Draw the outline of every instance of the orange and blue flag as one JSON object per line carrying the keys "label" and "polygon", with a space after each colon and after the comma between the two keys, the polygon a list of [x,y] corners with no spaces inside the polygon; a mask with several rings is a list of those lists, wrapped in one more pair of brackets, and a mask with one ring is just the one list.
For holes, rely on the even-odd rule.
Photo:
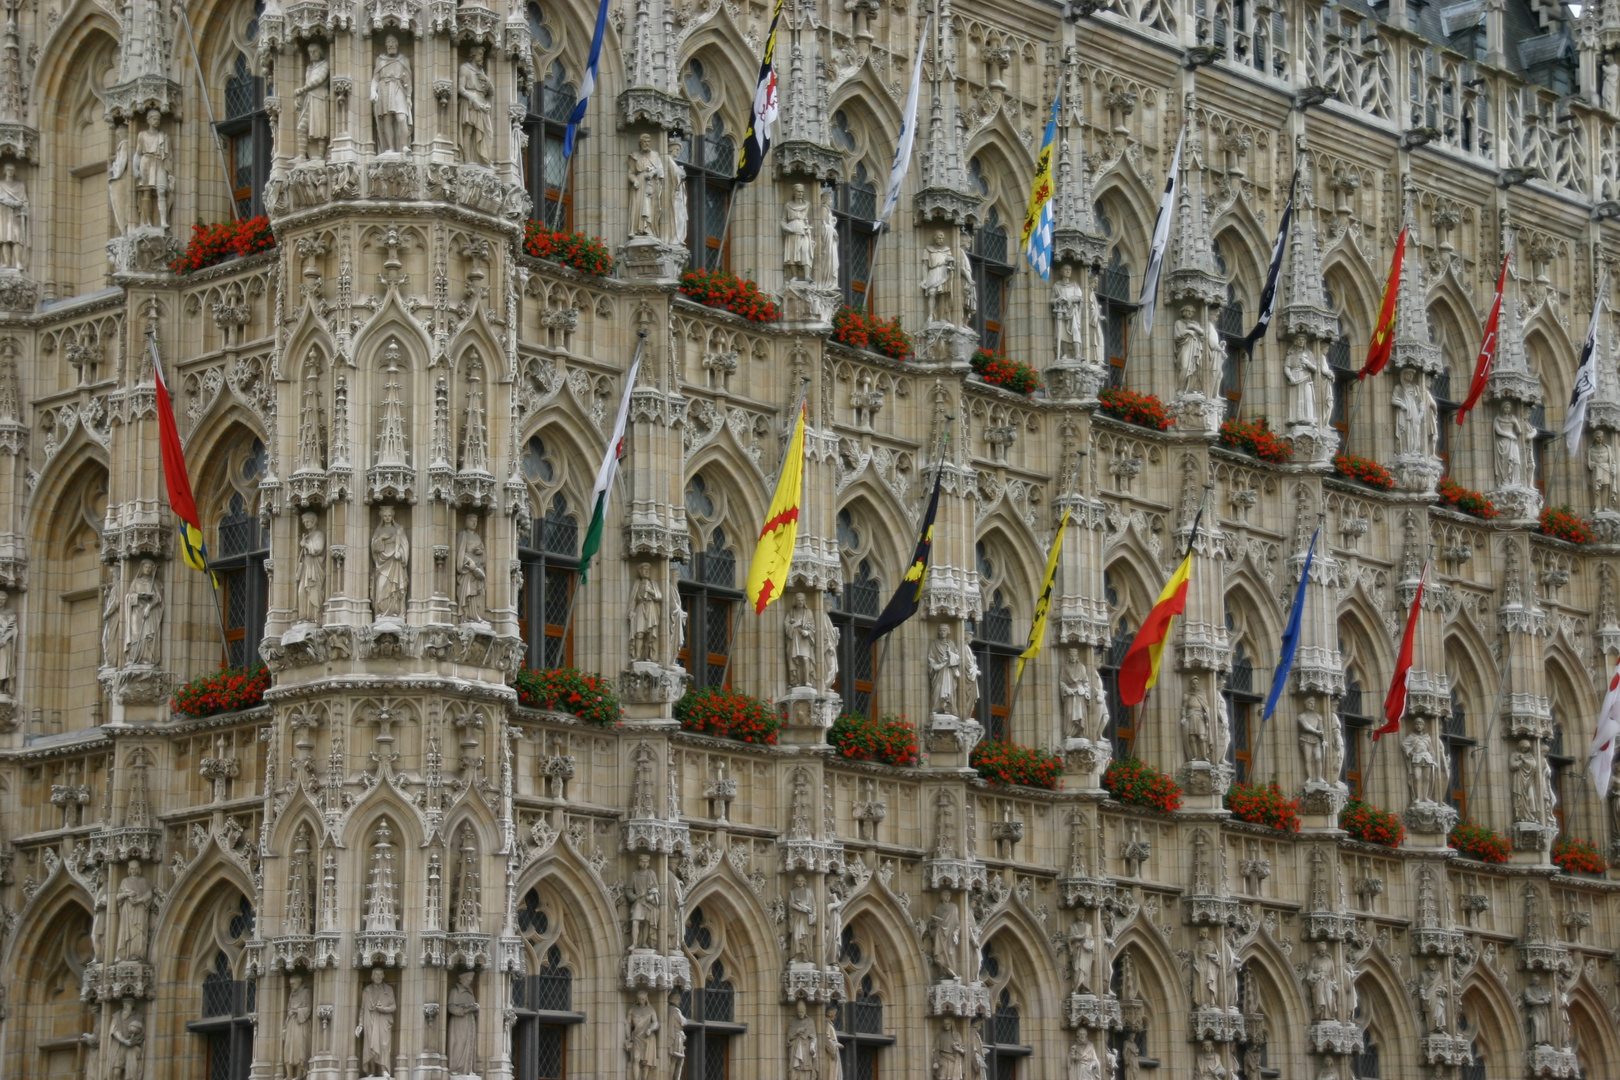
{"label": "orange and blue flag", "polygon": [[1407,236],[1407,230],[1403,228],[1398,238],[1383,296],[1379,314],[1370,343],[1366,361],[1358,373],[1358,379],[1364,380],[1368,375],[1377,375],[1384,369],[1392,354],[1394,325]]}
{"label": "orange and blue flag", "polygon": [[180,538],[182,554],[186,564],[197,570],[208,572],[207,554],[199,516],[189,479],[170,397],[163,375],[155,338],[149,337],[154,371],[162,469],[171,508],[180,520]]}

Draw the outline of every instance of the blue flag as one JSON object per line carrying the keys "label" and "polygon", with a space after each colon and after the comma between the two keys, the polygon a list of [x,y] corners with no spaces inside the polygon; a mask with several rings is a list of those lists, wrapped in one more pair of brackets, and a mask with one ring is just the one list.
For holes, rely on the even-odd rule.
{"label": "blue flag", "polygon": [[584,119],[590,97],[595,88],[604,40],[609,0],[601,0],[595,22],[591,46],[577,101],[569,116],[564,138],[564,158],[572,157],[577,129]]}
{"label": "blue flag", "polygon": [[1293,664],[1299,640],[1305,598],[1310,569],[1314,556],[1314,548],[1321,527],[1313,534],[1296,591],[1288,624],[1282,636],[1278,662],[1262,717],[1263,722],[1272,716]]}

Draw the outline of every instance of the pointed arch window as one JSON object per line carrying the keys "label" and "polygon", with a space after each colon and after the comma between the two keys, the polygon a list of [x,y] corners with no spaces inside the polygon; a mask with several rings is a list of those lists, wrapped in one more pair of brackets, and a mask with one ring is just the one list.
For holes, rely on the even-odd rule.
{"label": "pointed arch window", "polygon": [[876,238],[879,230],[877,221],[878,193],[865,162],[857,162],[853,175],[846,181],[838,185],[834,205],[834,214],[839,246],[839,285],[843,292],[844,303],[852,307],[869,309],[868,290],[872,269],[871,262]]}
{"label": "pointed arch window", "polygon": [[[524,157],[525,183],[532,202],[534,216],[554,227],[566,231],[573,230],[573,186],[569,180],[574,161],[563,154],[567,122],[577,100],[577,90],[560,61],[553,61],[543,78],[537,81],[529,94],[524,125],[527,141]],[[538,21],[544,30],[545,22],[538,5],[531,3],[529,19],[531,27]],[[576,133],[576,140],[588,137],[588,129],[582,125]]]}
{"label": "pointed arch window", "polygon": [[[1098,666],[1098,674],[1104,683],[1108,716],[1105,732],[1106,737],[1115,748],[1117,756],[1124,757],[1132,756],[1135,735],[1134,708],[1125,706],[1120,698],[1118,687],[1118,674],[1120,665],[1134,637],[1130,613],[1120,612],[1114,626],[1114,632]],[[1121,598],[1110,574],[1104,571],[1104,593],[1111,613],[1119,611]]]}
{"label": "pointed arch window", "polygon": [[[216,133],[224,146],[229,180],[236,206],[236,218],[244,219],[264,213],[263,193],[270,166],[271,142],[269,118],[264,106],[265,91],[264,80],[256,74],[246,49],[237,52],[225,80],[223,119],[216,123]],[[254,17],[249,23],[246,36],[249,43],[256,37],[258,16],[264,6],[260,3],[255,6]]]}
{"label": "pointed arch window", "polygon": [[[561,491],[553,491],[544,504],[544,512],[534,514],[530,536],[520,539],[518,554],[522,572],[522,586],[518,603],[520,631],[527,645],[528,665],[541,670],[572,666],[573,627],[570,615],[578,571],[579,522]],[[522,467],[531,484],[539,485],[551,482],[557,471],[541,438],[532,437],[524,450]]]}
{"label": "pointed arch window", "polygon": [[1441,723],[1441,741],[1447,757],[1448,767],[1445,802],[1458,811],[1463,821],[1468,819],[1466,767],[1470,753],[1477,742],[1468,736],[1466,704],[1453,679],[1450,695],[1450,706]]}
{"label": "pointed arch window", "polygon": [[1011,737],[1010,724],[1011,695],[1013,684],[1013,665],[1021,650],[1012,644],[1012,612],[1003,591],[998,557],[980,540],[975,552],[982,590],[989,593],[990,599],[983,613],[968,624],[970,643],[979,672],[977,719],[983,725],[986,739],[1005,740]]}
{"label": "pointed arch window", "polygon": [[566,1076],[569,1036],[572,1026],[586,1022],[586,1013],[574,1010],[572,995],[573,974],[556,942],[560,934],[534,888],[529,890],[518,909],[516,918],[519,934],[528,945],[528,973],[511,978],[511,1004],[518,1017],[513,1025],[511,1050],[515,1080],[561,1080]]}
{"label": "pointed arch window", "polygon": [[[1365,702],[1360,669],[1353,663],[1345,666],[1345,690],[1339,701],[1339,717],[1344,745],[1344,755],[1340,778],[1347,786],[1351,797],[1362,798],[1363,774],[1362,744],[1364,735],[1373,725],[1373,718],[1367,711],[1370,704]],[[1340,647],[1342,654],[1344,646],[1341,640]]]}
{"label": "pointed arch window", "polygon": [[1033,1055],[1033,1047],[1021,1043],[1021,1015],[1010,988],[1003,987],[995,999],[994,1011],[985,1024],[986,1080],[1016,1080],[1020,1072],[1019,1065]]}
{"label": "pointed arch window", "polygon": [[[1234,767],[1237,781],[1249,782],[1254,750],[1252,735],[1255,726],[1253,722],[1262,699],[1256,691],[1257,685],[1266,680],[1256,680],[1256,670],[1242,639],[1238,638],[1232,645],[1232,667],[1226,678],[1222,692],[1225,698],[1230,726],[1230,737],[1227,754],[1228,760]],[[1233,620],[1228,615],[1229,631]]]}
{"label": "pointed arch window", "polygon": [[701,985],[681,992],[679,999],[687,1040],[687,1075],[695,1080],[725,1080],[730,1076],[731,1050],[735,1039],[747,1033],[747,1025],[736,1021],[738,992],[721,956],[724,940],[709,923],[700,905],[688,917],[683,937],[684,947],[694,963],[694,978]]}
{"label": "pointed arch window", "polygon": [[[727,219],[737,161],[736,141],[726,132],[724,123],[718,111],[712,114],[703,132],[683,141],[681,162],[686,167],[689,208],[688,237],[691,267],[710,269],[729,269],[729,239],[727,235]],[[714,96],[699,60],[689,61],[685,84],[690,96],[698,86],[694,101],[706,102]]]}
{"label": "pointed arch window", "polygon": [[[1350,412],[1350,398],[1357,382],[1355,363],[1352,357],[1349,330],[1344,316],[1340,314],[1337,320],[1338,334],[1327,350],[1326,356],[1332,381],[1332,399],[1328,422],[1338,435],[1338,451],[1343,452],[1348,444]],[[1324,275],[1322,284],[1324,298],[1329,309],[1338,310],[1338,305],[1332,288]]]}
{"label": "pointed arch window", "polygon": [[[233,954],[240,958],[241,946],[254,933],[255,913],[250,901],[243,895],[226,922],[224,933],[215,932],[216,947],[213,959],[200,982],[200,997],[197,1018],[186,1022],[186,1031],[202,1039],[206,1080],[247,1080],[251,1063],[256,1001],[256,981],[237,979]],[[222,920],[223,913],[215,913]]]}
{"label": "pointed arch window", "polygon": [[266,466],[267,456],[263,443],[256,438],[229,462],[226,479],[229,496],[217,522],[215,542],[209,553],[209,564],[220,583],[225,643],[224,663],[231,667],[249,667],[259,663],[259,647],[267,614],[268,580],[265,568],[269,557],[268,537],[261,528],[255,506],[257,499],[256,485]]}
{"label": "pointed arch window", "polygon": [[1364,1039],[1362,1049],[1351,1054],[1350,1069],[1353,1080],[1381,1080],[1380,1051],[1378,1043],[1368,1034]]}
{"label": "pointed arch window", "polygon": [[[829,617],[839,632],[838,669],[833,688],[842,698],[844,711],[871,717],[876,711],[876,652],[870,633],[882,606],[882,586],[869,559],[861,558],[856,565],[853,577],[845,581],[842,594],[828,594]],[[841,547],[847,552],[861,550],[863,539],[850,520],[849,510],[838,514],[838,533]]]}
{"label": "pointed arch window", "polygon": [[694,550],[690,561],[676,563],[684,629],[677,658],[691,675],[694,687],[729,685],[729,660],[732,642],[732,616],[744,594],[736,588],[736,554],[724,528],[718,524],[708,525],[720,515],[717,503],[702,474],[691,479],[686,494],[688,517],[707,530],[707,541],[700,550]]}
{"label": "pointed arch window", "polygon": [[1552,737],[1546,748],[1545,755],[1546,761],[1551,770],[1551,787],[1554,804],[1551,810],[1557,824],[1559,838],[1566,835],[1566,800],[1565,795],[1568,772],[1574,760],[1565,742],[1565,730],[1562,720],[1563,710],[1559,701],[1555,698],[1550,707]]}
{"label": "pointed arch window", "polygon": [[973,327],[978,334],[981,347],[997,353],[1004,353],[1006,348],[1004,327],[1013,272],[1008,232],[1002,222],[997,207],[991,206],[983,225],[975,232],[969,258],[976,301],[972,318]]}
{"label": "pointed arch window", "polygon": [[[1100,306],[1105,348],[1108,360],[1110,385],[1117,388],[1123,386],[1131,323],[1135,308],[1131,294],[1131,276],[1119,245],[1115,245],[1099,279],[1096,295]],[[1099,216],[1099,222],[1107,222],[1106,217]]]}
{"label": "pointed arch window", "polygon": [[885,1033],[883,996],[873,979],[874,957],[847,925],[842,932],[839,962],[845,976],[845,985],[853,989],[852,996],[833,1011],[838,1037],[842,1075],[853,1080],[876,1080],[880,1075],[884,1049],[895,1044],[896,1038]]}

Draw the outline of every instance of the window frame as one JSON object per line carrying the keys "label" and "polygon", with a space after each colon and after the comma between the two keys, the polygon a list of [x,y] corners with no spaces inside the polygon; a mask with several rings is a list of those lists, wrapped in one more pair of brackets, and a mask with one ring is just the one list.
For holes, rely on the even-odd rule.
{"label": "window frame", "polygon": [[[727,132],[721,114],[716,110],[702,130],[690,133],[682,140],[683,156],[679,161],[686,171],[686,188],[688,203],[688,268],[730,272],[731,266],[731,238],[728,227],[731,201],[735,196],[736,138]],[[710,235],[709,197],[711,192],[724,194],[716,208],[720,218],[722,232],[718,237]],[[692,161],[700,145],[703,149],[702,160]],[[724,161],[731,172],[724,172],[717,166]],[[729,145],[729,150],[722,153],[723,144]]]}
{"label": "window frame", "polygon": [[[1253,783],[1252,768],[1255,749],[1254,745],[1256,708],[1264,699],[1255,690],[1256,676],[1261,670],[1254,665],[1240,639],[1233,643],[1233,659],[1231,671],[1224,677],[1220,692],[1226,700],[1230,735],[1226,757],[1234,767],[1236,782]],[[1241,664],[1246,678],[1238,678]]]}
{"label": "window frame", "polygon": [[[747,594],[735,588],[736,572],[736,551],[729,546],[716,550],[712,547],[715,530],[725,535],[723,525],[717,523],[709,527],[710,546],[702,550],[693,549],[690,562],[677,563],[679,570],[677,592],[685,614],[685,632],[677,652],[677,661],[686,667],[693,689],[714,686],[730,688],[731,660],[736,648],[736,612]],[[693,671],[690,642],[695,641],[710,643],[710,613],[719,609],[719,605],[724,605],[726,624],[726,653],[716,653],[705,650],[702,672]],[[730,584],[715,579],[720,573],[719,566],[711,566],[710,556],[720,552],[729,554]],[[712,670],[716,666],[722,670],[718,680],[714,680]]]}
{"label": "window frame", "polygon": [[[548,65],[546,79],[535,79],[529,97],[523,128],[528,141],[523,153],[524,183],[533,207],[532,213],[550,228],[571,232],[574,227],[574,205],[573,180],[579,140],[589,137],[589,128],[582,124],[576,130],[576,154],[564,158],[563,174],[557,187],[551,185],[545,171],[545,153],[548,140],[560,143],[565,138],[568,116],[577,101],[577,87],[567,80],[567,71],[558,59]],[[559,87],[552,87],[549,82],[551,71],[562,68],[563,81]],[[556,95],[558,104],[553,112],[551,95]],[[559,220],[553,220],[559,202],[561,207]],[[540,107],[536,109],[533,104],[538,97]]]}
{"label": "window frame", "polygon": [[[873,278],[872,258],[881,228],[876,216],[879,193],[875,182],[870,184],[873,216],[868,219],[853,212],[852,206],[858,192],[865,192],[855,184],[855,177],[864,175],[865,163],[860,161],[851,177],[834,187],[833,213],[838,243],[839,267],[839,287],[846,305],[872,314],[873,310],[869,300]],[[867,277],[859,280],[853,276],[854,254],[861,242],[866,246]]]}
{"label": "window frame", "polygon": [[[246,50],[240,50],[238,55],[247,58],[247,72],[252,86],[252,109],[214,123],[215,132],[222,145],[228,170],[227,179],[231,189],[234,216],[241,220],[265,214],[264,191],[269,177],[272,149],[272,139],[268,112],[265,107],[265,80],[252,71],[253,62]],[[246,167],[249,174],[249,184],[244,187],[238,186],[237,180],[242,168],[238,159],[239,139],[247,138],[253,160]],[[230,84],[235,78],[233,61],[231,74],[227,74],[224,94],[226,106],[221,112],[229,112]]]}
{"label": "window frame", "polygon": [[[538,670],[573,666],[574,630],[571,618],[580,565],[578,556],[579,528],[577,516],[567,512],[566,497],[560,492],[554,492],[543,513],[533,515],[528,544],[519,541],[518,550],[522,579],[518,601],[519,633],[524,642],[528,665]],[[550,583],[554,578],[566,579],[568,596],[564,624],[549,622],[547,611]],[[552,531],[569,527],[571,522],[574,555],[552,547]],[[552,638],[559,642],[557,662],[553,663],[550,655]],[[561,500],[564,517],[559,519],[551,517]],[[531,636],[537,624],[542,632]]]}
{"label": "window frame", "polygon": [[[870,633],[882,608],[883,596],[881,580],[874,575],[869,578],[847,578],[841,594],[827,593],[828,616],[839,633],[837,650],[838,668],[831,689],[840,695],[843,710],[874,718],[879,714],[877,684],[877,643],[871,639]],[[871,678],[862,680],[858,675],[863,650]],[[852,594],[852,586],[863,585],[866,580],[873,583],[869,592],[863,587],[859,595]],[[870,571],[870,561],[863,558],[857,566]],[[853,685],[846,692],[845,681],[847,673]]]}
{"label": "window frame", "polygon": [[[726,1011],[735,1018],[741,992],[737,985],[737,973],[727,969],[724,943],[697,956],[692,949],[694,932],[691,914],[683,931],[685,951],[693,963],[694,985],[679,992],[679,1005],[683,1020],[682,1029],[687,1034],[685,1076],[699,1078],[711,1076],[708,1058],[717,1044],[723,1059],[719,1075],[730,1078],[732,1041],[748,1033],[749,1024],[731,1019],[708,1019],[712,995],[715,991],[716,969],[730,1000]],[[691,909],[702,925],[702,909],[700,904]],[[701,977],[702,987],[695,985]]]}
{"label": "window frame", "polygon": [[[987,213],[987,221],[973,230],[967,255],[975,302],[970,326],[978,337],[980,347],[998,355],[1007,355],[1007,331],[1011,323],[1009,305],[1016,268],[1013,236],[1001,222],[996,208],[992,206]],[[993,278],[999,283],[999,317],[993,320],[987,317],[987,290]],[[1000,234],[1004,247],[998,260],[993,252],[986,253],[987,237],[992,237],[991,229]],[[987,335],[995,335],[993,343],[987,342]]]}
{"label": "window frame", "polygon": [[1366,777],[1362,756],[1362,736],[1374,726],[1374,718],[1350,710],[1362,708],[1365,691],[1346,666],[1345,691],[1337,700],[1335,711],[1337,720],[1340,724],[1344,745],[1344,751],[1339,780],[1346,784],[1351,798],[1361,798]]}
{"label": "window frame", "polygon": [[[209,551],[208,567],[220,584],[218,612],[222,636],[222,665],[234,668],[254,668],[260,660],[259,646],[267,620],[269,584],[266,567],[270,557],[269,537],[254,512],[249,509],[251,501],[245,492],[231,486],[226,508],[238,499],[242,500],[241,517],[235,518],[230,510],[216,519],[214,547]],[[225,528],[238,523],[246,523],[249,543],[226,554]],[[243,593],[241,623],[235,623],[232,614],[238,590]],[[257,626],[258,634],[249,634]],[[239,655],[233,648],[240,645]]]}

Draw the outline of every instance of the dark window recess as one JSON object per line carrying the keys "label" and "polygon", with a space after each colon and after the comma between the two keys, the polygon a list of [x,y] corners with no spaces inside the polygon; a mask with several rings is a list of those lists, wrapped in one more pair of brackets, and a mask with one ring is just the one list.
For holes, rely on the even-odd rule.
{"label": "dark window recess", "polygon": [[1430,389],[1436,406],[1437,456],[1442,460],[1442,477],[1450,475],[1454,440],[1455,417],[1460,405],[1453,395],[1451,375],[1448,371],[1443,371],[1433,378]]}
{"label": "dark window recess", "polygon": [[518,548],[523,581],[518,604],[520,631],[527,645],[527,665],[538,670],[572,666],[573,625],[570,612],[578,569],[579,525],[560,493],[554,496],[543,514],[534,516],[531,534]]}
{"label": "dark window recess", "polygon": [[976,296],[975,308],[972,319],[981,347],[997,353],[1005,352],[1004,323],[1013,271],[1008,233],[1000,221],[997,208],[991,207],[986,223],[975,233],[969,259]]}
{"label": "dark window recess", "polygon": [[1220,394],[1225,403],[1225,418],[1232,418],[1238,415],[1243,389],[1243,364],[1246,357],[1243,341],[1247,331],[1243,303],[1229,284],[1227,302],[1220,310],[1217,322],[1218,334],[1226,350],[1222,361]]}
{"label": "dark window recess", "polygon": [[1338,451],[1344,451],[1348,445],[1350,401],[1357,380],[1350,353],[1350,342],[1347,335],[1341,335],[1329,348],[1327,355],[1330,373],[1333,379],[1333,396],[1329,418],[1330,424],[1338,434]]}
{"label": "dark window recess", "polygon": [[1566,791],[1567,771],[1574,762],[1574,758],[1568,754],[1565,744],[1564,729],[1560,719],[1558,707],[1554,706],[1552,713],[1552,738],[1546,750],[1546,761],[1552,771],[1551,781],[1554,800],[1553,813],[1557,823],[1559,837],[1565,836],[1566,816]]}
{"label": "dark window recess", "polygon": [[690,267],[708,269],[729,269],[729,238],[727,234],[727,216],[737,162],[736,143],[726,132],[720,116],[716,113],[702,134],[684,141],[682,163],[686,166],[689,207],[688,241],[690,252]]}
{"label": "dark window recess", "polygon": [[1257,728],[1262,698],[1256,691],[1263,678],[1257,679],[1257,672],[1243,644],[1240,640],[1233,647],[1232,669],[1228,675],[1224,690],[1230,723],[1230,738],[1226,758],[1234,766],[1238,782],[1249,782],[1253,756],[1253,736]]}
{"label": "dark window recess", "polygon": [[986,1080],[1017,1080],[1019,1064],[1033,1054],[1033,1048],[1021,1043],[1021,1021],[1019,1009],[1012,1001],[1010,991],[1004,988],[1000,993],[994,1012],[985,1022]]}
{"label": "dark window recess", "polygon": [[[687,1034],[687,1076],[725,1080],[729,1076],[730,1054],[733,1040],[747,1032],[747,1025],[736,1022],[737,992],[727,973],[722,960],[716,957],[707,961],[707,968],[698,971],[704,982],[700,987],[681,991],[679,1000]],[[685,933],[687,948],[701,953],[713,949],[712,931],[707,925],[702,907],[694,908],[688,919]]]}
{"label": "dark window recess", "polygon": [[1347,786],[1351,797],[1362,798],[1363,773],[1363,736],[1373,725],[1373,720],[1365,711],[1363,690],[1354,667],[1345,672],[1345,691],[1340,701],[1338,718],[1344,742],[1344,755],[1340,778]]}
{"label": "dark window recess", "polygon": [[839,284],[843,294],[844,303],[852,307],[870,309],[867,301],[875,242],[879,230],[877,221],[878,193],[875,182],[869,178],[864,162],[857,164],[851,180],[837,186],[834,204],[834,213],[839,249]]}
{"label": "dark window recess", "polygon": [[1379,1047],[1373,1041],[1365,1040],[1362,1049],[1351,1054],[1350,1065],[1351,1076],[1356,1080],[1381,1080],[1380,1059]]}
{"label": "dark window recess", "polygon": [[732,615],[737,604],[745,595],[735,588],[736,557],[722,528],[712,529],[708,548],[693,554],[691,563],[677,563],[680,596],[685,619],[685,634],[677,658],[690,674],[695,687],[729,685],[728,660],[732,642]]}
{"label": "dark window recess", "polygon": [[1118,680],[1119,667],[1134,638],[1127,619],[1122,617],[1108,646],[1099,673],[1106,689],[1108,716],[1105,735],[1119,750],[1119,757],[1134,756],[1132,750],[1134,743],[1134,708],[1125,706],[1119,697]]}
{"label": "dark window recess", "polygon": [[876,709],[876,648],[871,638],[871,629],[882,606],[881,584],[872,574],[870,563],[863,559],[858,565],[854,579],[845,583],[842,595],[828,597],[831,621],[839,631],[839,666],[833,689],[841,696],[844,711],[872,717]]}
{"label": "dark window recess", "polygon": [[[979,670],[978,701],[978,720],[983,725],[986,739],[1003,740],[1010,738],[1010,712],[1012,705],[1014,662],[1022,650],[1012,644],[1012,613],[1004,600],[1001,590],[996,589],[985,611],[976,622],[970,622],[971,647]],[[985,565],[983,548],[980,544],[981,566]]]}
{"label": "dark window recess", "polygon": [[268,113],[264,110],[264,81],[254,74],[251,62],[245,53],[238,53],[225,85],[225,118],[216,124],[216,132],[224,147],[227,171],[238,218],[243,219],[264,214],[263,193],[269,170],[271,151],[271,140]]}
{"label": "dark window recess", "polygon": [[[515,1080],[562,1080],[566,1073],[569,1028],[586,1020],[585,1013],[574,1011],[572,997],[572,971],[565,965],[559,947],[551,945],[534,973],[512,977],[510,987],[511,1005],[517,1017],[511,1028],[511,1050]],[[516,920],[520,934],[530,939],[546,935],[549,928],[547,915],[541,907],[537,891],[530,889],[517,911]]]}
{"label": "dark window recess", "polygon": [[[545,77],[533,86],[528,97],[526,114],[523,124],[528,144],[524,152],[525,185],[532,202],[532,214],[554,228],[570,232],[573,227],[572,159],[564,156],[564,142],[568,118],[577,100],[577,89],[568,81],[562,62],[554,62]],[[585,134],[582,129],[576,132],[576,140]]]}
{"label": "dark window recess", "polygon": [[186,1022],[186,1030],[203,1040],[206,1077],[210,1080],[247,1080],[252,1057],[253,1017],[256,1007],[256,981],[234,979],[225,952],[217,951],[211,970],[202,980],[199,1019]]}
{"label": "dark window recess", "polygon": [[220,582],[225,644],[224,664],[231,667],[255,666],[259,661],[259,646],[266,618],[268,585],[265,566],[269,554],[267,540],[260,529],[257,516],[249,512],[243,495],[232,494],[226,513],[218,522],[215,549],[209,552],[209,565]]}
{"label": "dark window recess", "polygon": [[1117,388],[1123,386],[1132,316],[1136,308],[1131,293],[1131,279],[1129,270],[1124,263],[1120,249],[1116,245],[1099,279],[1097,293],[1102,310],[1103,330],[1109,367],[1109,384]]}
{"label": "dark window recess", "polygon": [[[878,1077],[884,1049],[895,1044],[895,1037],[885,1034],[883,1002],[869,974],[863,976],[853,998],[834,1010],[834,1021],[838,1032],[839,1050],[844,1076],[856,1080],[874,1080]],[[860,945],[845,928],[841,960],[856,964],[860,963]]]}

